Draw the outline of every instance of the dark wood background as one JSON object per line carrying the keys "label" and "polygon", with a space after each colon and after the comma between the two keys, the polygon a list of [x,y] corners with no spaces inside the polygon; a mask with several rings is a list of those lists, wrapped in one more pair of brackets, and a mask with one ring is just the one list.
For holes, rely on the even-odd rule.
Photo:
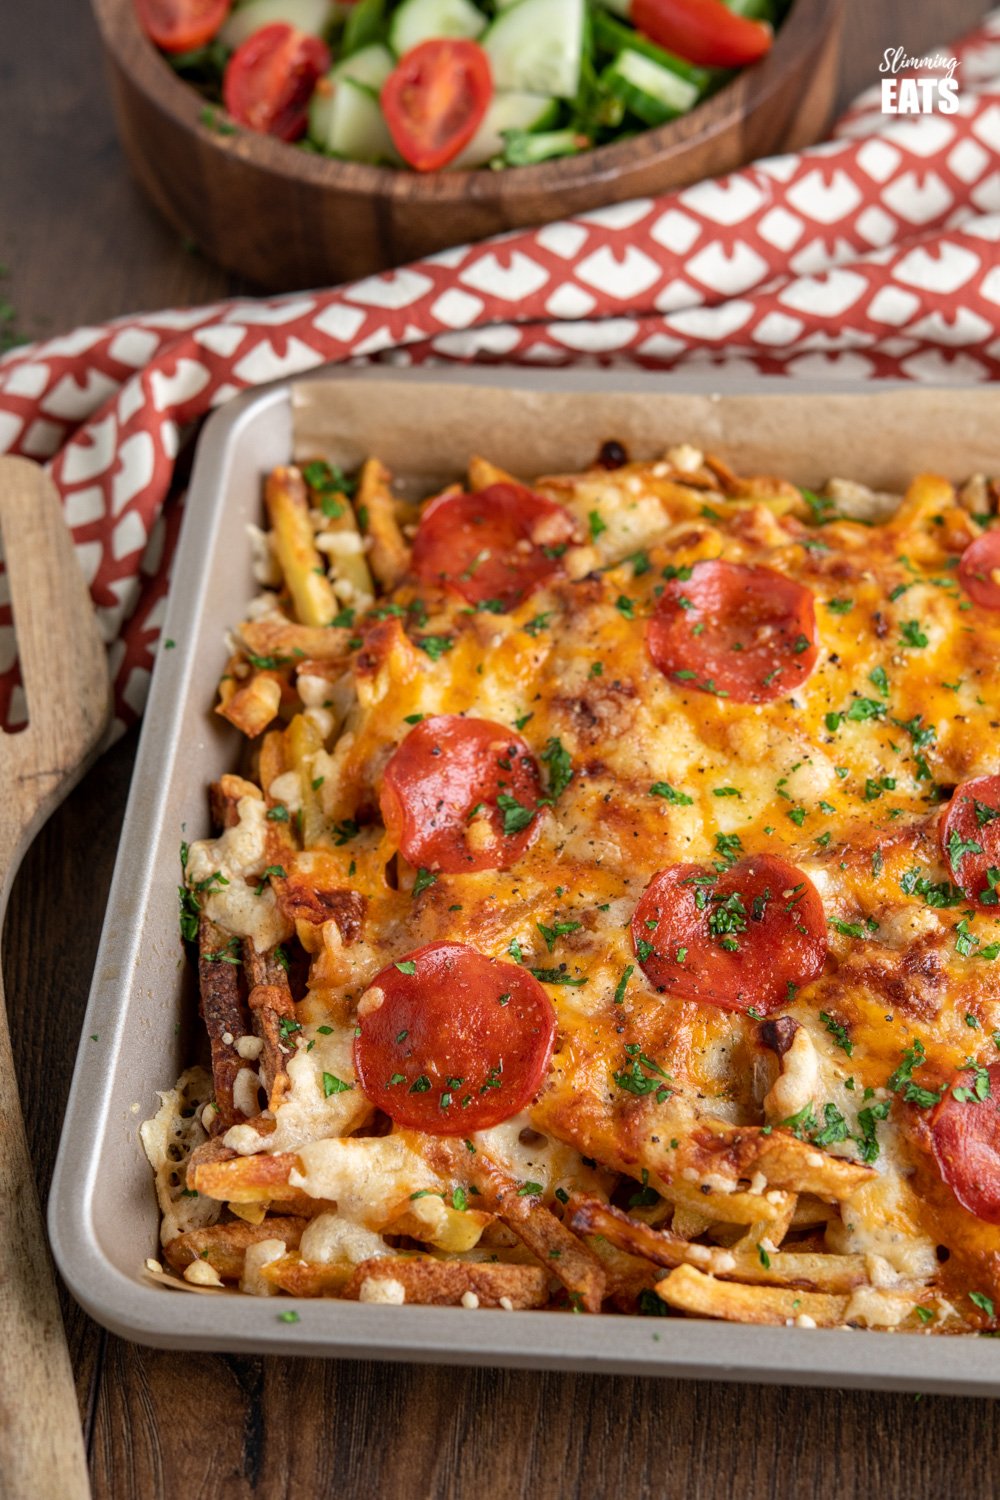
{"label": "dark wood background", "polygon": [[[130,1346],[97,1327],[66,1297],[66,1317],[97,1496],[125,1500],[242,1500],[246,1496],[407,1500],[453,1497],[683,1497],[687,1500],[770,1500],[908,1496],[912,1500],[993,1493],[999,1444],[994,1407],[987,1401],[626,1379],[161,1353]],[[207,301],[245,288],[187,251],[138,196],[126,175],[105,97],[95,31],[84,0],[6,0],[0,49],[0,299],[0,320],[33,338],[134,310]],[[43,1191],[47,1189],[108,889],[135,747],[131,736],[106,755],[38,837],[15,885],[4,936],[4,967],[18,1069],[25,1093],[44,1104],[29,1123]],[[850,0],[845,33],[841,98],[874,80],[883,48],[892,44],[917,53],[976,24],[984,0]],[[932,1362],[933,1347],[914,1340],[913,1359]]]}

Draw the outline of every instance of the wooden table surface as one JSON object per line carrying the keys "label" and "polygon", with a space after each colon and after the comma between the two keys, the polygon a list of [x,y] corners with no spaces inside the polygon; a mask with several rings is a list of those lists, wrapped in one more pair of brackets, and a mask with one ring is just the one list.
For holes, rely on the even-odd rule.
{"label": "wooden table surface", "polygon": [[[121,1500],[242,1500],[243,1496],[412,1500],[451,1497],[683,1497],[687,1500],[783,1500],[792,1496],[937,1498],[991,1493],[999,1429],[990,1401],[614,1378],[165,1353],[132,1347],[93,1324],[67,1296],[65,1310],[96,1495]],[[139,309],[211,300],[245,288],[187,251],[138,196],[126,175],[104,93],[96,36],[84,0],[24,0],[5,6],[0,72],[0,301],[12,304],[21,333],[41,336]],[[4,936],[4,967],[21,1091],[39,1103],[29,1124],[43,1192],[47,1189],[93,965],[135,749],[132,735],[106,755],[36,840],[15,885]],[[851,0],[845,32],[842,99],[874,79],[884,47],[900,45],[915,54],[974,25],[986,6],[979,0]],[[933,1359],[925,1341],[913,1341],[914,1360]]]}

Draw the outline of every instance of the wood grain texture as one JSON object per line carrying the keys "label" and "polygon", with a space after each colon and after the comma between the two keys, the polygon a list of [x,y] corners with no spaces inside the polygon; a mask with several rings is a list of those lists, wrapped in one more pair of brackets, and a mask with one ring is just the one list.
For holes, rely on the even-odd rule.
{"label": "wood grain texture", "polygon": [[[138,1349],[102,1332],[66,1297],[64,1307],[80,1405],[91,1435],[91,1464],[96,1500],[323,1500],[347,1495],[362,1500],[560,1500],[827,1500],[938,1500],[945,1494],[990,1494],[1000,1446],[996,1406],[985,1401],[587,1377],[182,1355]],[[0,152],[0,259],[12,268],[6,287],[25,333],[39,335],[136,309],[210,300],[245,288],[184,249],[129,181],[116,143],[92,19],[79,0],[35,0],[8,8],[0,67],[0,128],[17,149]],[[16,1065],[23,1090],[40,1101],[28,1125],[42,1193],[47,1189],[103,915],[135,746],[132,735],[107,754],[46,825],[27,854],[13,891],[3,943]],[[874,78],[883,47],[900,45],[918,53],[977,23],[983,0],[849,0],[839,96],[842,103]],[[914,1341],[914,1361],[931,1360],[934,1350]]]}
{"label": "wood grain texture", "polygon": [[[0,459],[0,525],[18,635],[20,661],[29,710],[29,724],[21,734],[0,736],[0,910],[6,903],[17,867],[33,835],[92,759],[110,716],[110,692],[105,653],[84,581],[79,571],[55,487],[39,467],[23,459]],[[33,1096],[19,1093],[10,1043],[3,989],[0,983],[0,1274],[0,1473],[5,1500],[34,1500],[42,1475],[65,1500],[86,1500],[89,1490],[85,1453],[54,1275],[48,1256],[21,1108],[36,1106]]]}
{"label": "wood grain texture", "polygon": [[152,47],[138,25],[132,0],[92,0],[106,49],[113,98],[127,157],[138,182],[167,219],[217,261],[270,291],[352,280],[457,244],[631,198],[651,195],[732,170],[752,158],[798,147],[817,138],[831,116],[836,88],[837,39],[844,0],[796,0],[765,60],[744,71],[688,115],[634,137],[568,158],[518,170],[417,174],[303,153],[255,132],[220,133],[202,120],[203,102]]}

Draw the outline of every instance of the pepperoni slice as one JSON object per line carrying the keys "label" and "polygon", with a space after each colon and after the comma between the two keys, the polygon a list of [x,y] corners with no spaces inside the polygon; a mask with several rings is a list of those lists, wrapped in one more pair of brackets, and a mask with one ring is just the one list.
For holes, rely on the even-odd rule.
{"label": "pepperoni slice", "polygon": [[768,702],[787,695],[804,682],[815,666],[818,650],[813,595],[808,588],[772,569],[711,560],[695,564],[689,578],[668,581],[646,630],[647,649],[654,664],[670,680],[741,703]]}
{"label": "pepperoni slice", "polygon": [[431,502],[422,513],[411,555],[414,571],[426,583],[447,584],[474,606],[493,600],[505,610],[512,608],[537,586],[562,572],[561,557],[576,535],[573,519],[563,507],[515,483],[497,483],[475,493],[443,494]]}
{"label": "pepperoni slice", "polygon": [[538,765],[524,739],[499,723],[454,715],[440,715],[423,720],[410,731],[385,767],[379,803],[385,824],[405,858],[415,866],[451,874],[511,867],[533,840],[539,827],[538,803],[542,792]]}
{"label": "pepperoni slice", "polygon": [[964,551],[959,562],[958,575],[961,584],[973,602],[987,609],[1000,609],[1000,530],[991,530],[979,536]]}
{"label": "pepperoni slice", "polygon": [[[978,1218],[993,1224],[1000,1224],[1000,1063],[995,1063],[982,1070],[968,1070],[957,1075],[936,1108],[931,1121],[932,1148],[942,1177],[963,1207]],[[984,1077],[989,1082],[987,1094]],[[961,1096],[955,1099],[956,1088]]]}
{"label": "pepperoni slice", "polygon": [[437,943],[420,948],[378,973],[359,1002],[354,1054],[355,1071],[365,1096],[399,1125],[438,1135],[463,1135],[501,1123],[522,1110],[536,1096],[548,1068],[556,1033],[556,1013],[544,989],[527,969],[494,960],[463,944]]}
{"label": "pepperoni slice", "polygon": [[637,905],[631,924],[633,944],[643,972],[657,989],[733,1011],[755,1010],[761,1016],[789,1001],[798,987],[821,974],[827,949],[825,911],[814,885],[803,871],[776,856],[758,855],[740,859],[722,873],[693,863],[673,866],[655,875]]}
{"label": "pepperoni slice", "polygon": [[956,883],[970,900],[982,907],[995,907],[999,898],[993,884],[1000,882],[1000,815],[1000,775],[990,775],[966,781],[957,787],[942,817],[940,832],[942,846]]}

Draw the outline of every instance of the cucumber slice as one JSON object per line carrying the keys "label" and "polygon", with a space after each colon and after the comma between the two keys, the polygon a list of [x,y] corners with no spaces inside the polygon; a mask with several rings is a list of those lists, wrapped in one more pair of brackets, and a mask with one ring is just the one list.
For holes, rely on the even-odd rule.
{"label": "cucumber slice", "polygon": [[322,37],[333,18],[333,7],[329,0],[247,0],[232,11],[219,33],[219,39],[228,49],[234,49],[260,28],[276,22],[286,22],[302,32]]}
{"label": "cucumber slice", "polygon": [[381,44],[374,43],[352,54],[337,64],[328,75],[333,84],[345,79],[363,85],[378,92],[395,66],[395,60],[388,48]]}
{"label": "cucumber slice", "polygon": [[334,150],[329,144],[332,132],[334,139],[354,139],[355,129],[353,121],[359,113],[368,115],[368,111],[350,96],[334,109],[334,102],[344,83],[348,82],[363,88],[372,96],[376,95],[395,65],[392,55],[384,45],[374,43],[338,62],[318,84],[310,101],[308,115],[308,134],[311,141],[323,151]]}
{"label": "cucumber slice", "polygon": [[603,82],[610,92],[621,100],[628,110],[649,125],[659,125],[689,110],[700,96],[698,87],[637,51],[629,49],[622,52],[601,75]]}
{"label": "cucumber slice", "polygon": [[593,14],[593,33],[595,45],[598,51],[615,57],[623,51],[628,50],[640,53],[664,68],[691,82],[702,92],[706,91],[716,75],[713,71],[693,64],[660,47],[630,27],[623,24],[604,12],[599,11]]}
{"label": "cucumber slice", "polygon": [[307,132],[310,143],[325,151],[329,130],[329,125],[334,96],[334,86],[329,74],[318,82],[309,102]]}
{"label": "cucumber slice", "polygon": [[375,92],[346,76],[334,87],[327,118],[327,133],[324,148],[328,153],[351,160],[368,162],[389,161],[398,162],[398,156]]}
{"label": "cucumber slice", "polygon": [[490,58],[495,88],[499,91],[516,90],[565,99],[573,99],[578,91],[584,35],[584,0],[518,0],[515,4],[502,11],[486,33],[481,42]]}
{"label": "cucumber slice", "polygon": [[432,39],[477,39],[487,26],[486,16],[469,0],[405,0],[392,18],[389,34],[389,42],[396,55],[400,57],[422,42]]}
{"label": "cucumber slice", "polygon": [[503,158],[504,164],[511,167],[534,165],[553,158],[577,154],[587,143],[586,138],[581,136],[573,129],[568,127],[563,129],[545,132],[531,133],[523,131],[509,131],[504,144]]}
{"label": "cucumber slice", "polygon": [[559,101],[524,92],[508,92],[494,97],[480,126],[472,140],[448,166],[449,170],[469,169],[484,166],[504,151],[504,132],[511,130],[530,131],[554,124],[559,112]]}

